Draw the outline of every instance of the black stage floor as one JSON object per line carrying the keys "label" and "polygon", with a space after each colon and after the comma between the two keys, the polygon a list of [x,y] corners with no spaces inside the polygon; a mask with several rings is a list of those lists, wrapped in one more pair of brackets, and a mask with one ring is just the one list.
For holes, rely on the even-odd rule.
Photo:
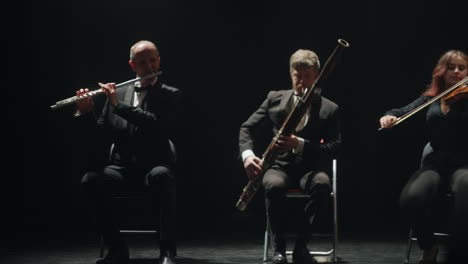
{"label": "black stage floor", "polygon": [[[6,246],[2,246],[2,254],[0,258],[0,263],[11,264],[52,264],[56,263],[65,264],[88,264],[95,263],[99,253],[99,246],[98,239],[95,234],[85,233],[62,233],[53,234],[33,234],[18,236],[15,241],[7,241]],[[251,233],[247,234],[218,232],[217,234],[193,234],[180,239],[178,250],[177,264],[263,264],[263,233]],[[356,234],[341,236],[336,251],[339,263],[374,264],[393,264],[404,263],[406,244],[406,238],[400,235],[394,236],[374,234],[370,235]],[[125,235],[130,248],[131,260],[130,264],[143,264],[158,263],[158,256],[157,243],[147,235]],[[311,243],[310,250],[326,250],[330,245],[328,240],[322,238],[314,242],[315,248]],[[414,244],[410,263],[417,263],[417,259],[420,253],[418,247]],[[444,250],[438,255],[442,264],[447,255]],[[318,260],[324,263],[332,263],[323,257]],[[288,256],[289,263],[292,263],[291,257]]]}

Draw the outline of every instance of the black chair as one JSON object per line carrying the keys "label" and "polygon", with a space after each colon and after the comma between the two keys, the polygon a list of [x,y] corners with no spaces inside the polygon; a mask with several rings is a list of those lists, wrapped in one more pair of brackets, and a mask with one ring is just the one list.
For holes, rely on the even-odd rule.
{"label": "black chair", "polygon": [[[143,188],[143,186],[131,186],[133,187],[128,189],[119,191],[112,196],[113,200],[118,204],[141,204],[150,199],[147,196],[147,192]],[[135,228],[129,229],[121,229],[118,231],[122,234],[139,235],[151,235],[155,237],[162,230],[157,230],[160,228],[153,227],[143,228],[140,226],[136,226]],[[171,154],[170,161],[172,166],[176,167],[177,158],[177,154],[175,146],[171,140],[169,140],[171,150]],[[99,257],[102,258],[105,252],[105,247],[103,238],[101,235],[99,245],[100,243],[100,250]],[[112,153],[113,145],[111,147],[110,153]]]}
{"label": "black chair", "polygon": [[[410,229],[409,232],[408,240],[405,259],[403,263],[408,264],[410,261],[410,257],[412,245],[412,242],[417,240],[416,236],[415,238],[415,233],[413,229]],[[431,147],[430,143],[427,143],[424,148],[423,151],[421,158],[421,167],[423,161],[425,157],[433,151],[432,147]],[[451,235],[445,232],[435,232],[434,235],[438,238],[447,238]],[[446,193],[444,198],[448,201],[452,200],[452,196],[450,192],[449,191]]]}
{"label": "black chair", "polygon": [[[337,203],[337,163],[336,159],[333,159],[332,166],[332,190],[331,194],[332,200],[333,227],[332,233],[318,234],[312,234],[312,237],[326,237],[331,238],[331,242],[332,244],[330,249],[325,251],[310,251],[309,253],[314,256],[332,256],[333,263],[337,263],[337,257],[336,252],[338,245],[338,226]],[[268,262],[268,253],[271,242],[270,231],[270,227],[269,222],[267,217],[265,233],[264,236],[264,241],[263,262]],[[296,201],[308,199],[310,197],[299,189],[289,189],[286,194],[286,198],[291,201]],[[285,255],[292,255],[293,251],[287,250]]]}

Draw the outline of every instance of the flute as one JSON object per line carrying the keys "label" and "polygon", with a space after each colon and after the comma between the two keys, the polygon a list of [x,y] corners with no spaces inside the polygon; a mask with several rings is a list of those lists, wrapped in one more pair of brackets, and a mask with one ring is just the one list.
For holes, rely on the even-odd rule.
{"label": "flute", "polygon": [[[96,89],[98,90],[91,91],[87,93],[80,96],[75,96],[59,101],[56,102],[56,104],[51,106],[52,111],[53,110],[71,104],[75,102],[86,98],[95,96],[104,92],[103,91],[102,89]],[[158,76],[162,74],[162,71],[158,71],[160,72],[150,74],[142,77],[140,77],[123,82],[116,85],[115,89],[122,87],[135,83],[135,82]]]}

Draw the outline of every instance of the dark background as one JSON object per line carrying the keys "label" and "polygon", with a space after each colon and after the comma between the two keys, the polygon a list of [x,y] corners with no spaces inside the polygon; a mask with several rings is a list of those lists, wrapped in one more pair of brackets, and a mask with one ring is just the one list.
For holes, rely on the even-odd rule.
{"label": "dark background", "polygon": [[430,80],[433,67],[442,53],[450,49],[468,50],[466,1],[444,1],[437,4],[425,1],[283,1],[276,3],[269,1],[163,1],[82,1],[26,3],[16,4],[14,18],[3,23],[14,33],[4,40],[8,72],[13,74],[14,93],[5,98],[7,123],[15,128],[13,137],[4,137],[5,145],[15,145],[9,151],[3,183],[4,219],[13,238],[21,232],[79,232],[92,230],[94,221],[83,198],[80,182],[96,140],[93,136],[80,134],[72,119],[73,106],[52,111],[49,107],[57,101],[70,97],[79,88],[97,89],[97,82],[122,82],[135,77],[127,63],[131,44],[142,39],[152,40],[159,47],[162,59],[163,81],[182,90],[185,95],[183,125],[185,129],[176,135],[179,154],[179,217],[182,234],[193,230],[207,232],[223,230],[263,232],[264,210],[262,194],[258,194],[246,212],[237,212],[234,206],[247,180],[238,157],[238,131],[240,126],[261,103],[270,90],[290,89],[288,62],[290,55],[299,48],[311,49],[319,55],[323,64],[336,46],[339,38],[347,40],[352,46],[344,52],[330,78],[320,83],[324,96],[338,103],[341,108],[343,150],[338,161],[338,205],[341,231],[345,233],[407,233],[398,210],[398,196],[403,183],[418,166],[422,149],[427,140],[424,131],[424,114],[418,114],[395,128],[378,132],[378,119],[389,109],[403,106],[418,97]]}

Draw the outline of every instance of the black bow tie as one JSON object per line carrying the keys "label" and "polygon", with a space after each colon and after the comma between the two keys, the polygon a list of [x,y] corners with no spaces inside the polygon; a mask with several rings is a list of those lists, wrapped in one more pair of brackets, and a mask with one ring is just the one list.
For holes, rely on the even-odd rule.
{"label": "black bow tie", "polygon": [[151,86],[152,85],[149,85],[144,87],[138,86],[134,86],[134,91],[138,93],[144,91],[144,90],[148,90]]}

